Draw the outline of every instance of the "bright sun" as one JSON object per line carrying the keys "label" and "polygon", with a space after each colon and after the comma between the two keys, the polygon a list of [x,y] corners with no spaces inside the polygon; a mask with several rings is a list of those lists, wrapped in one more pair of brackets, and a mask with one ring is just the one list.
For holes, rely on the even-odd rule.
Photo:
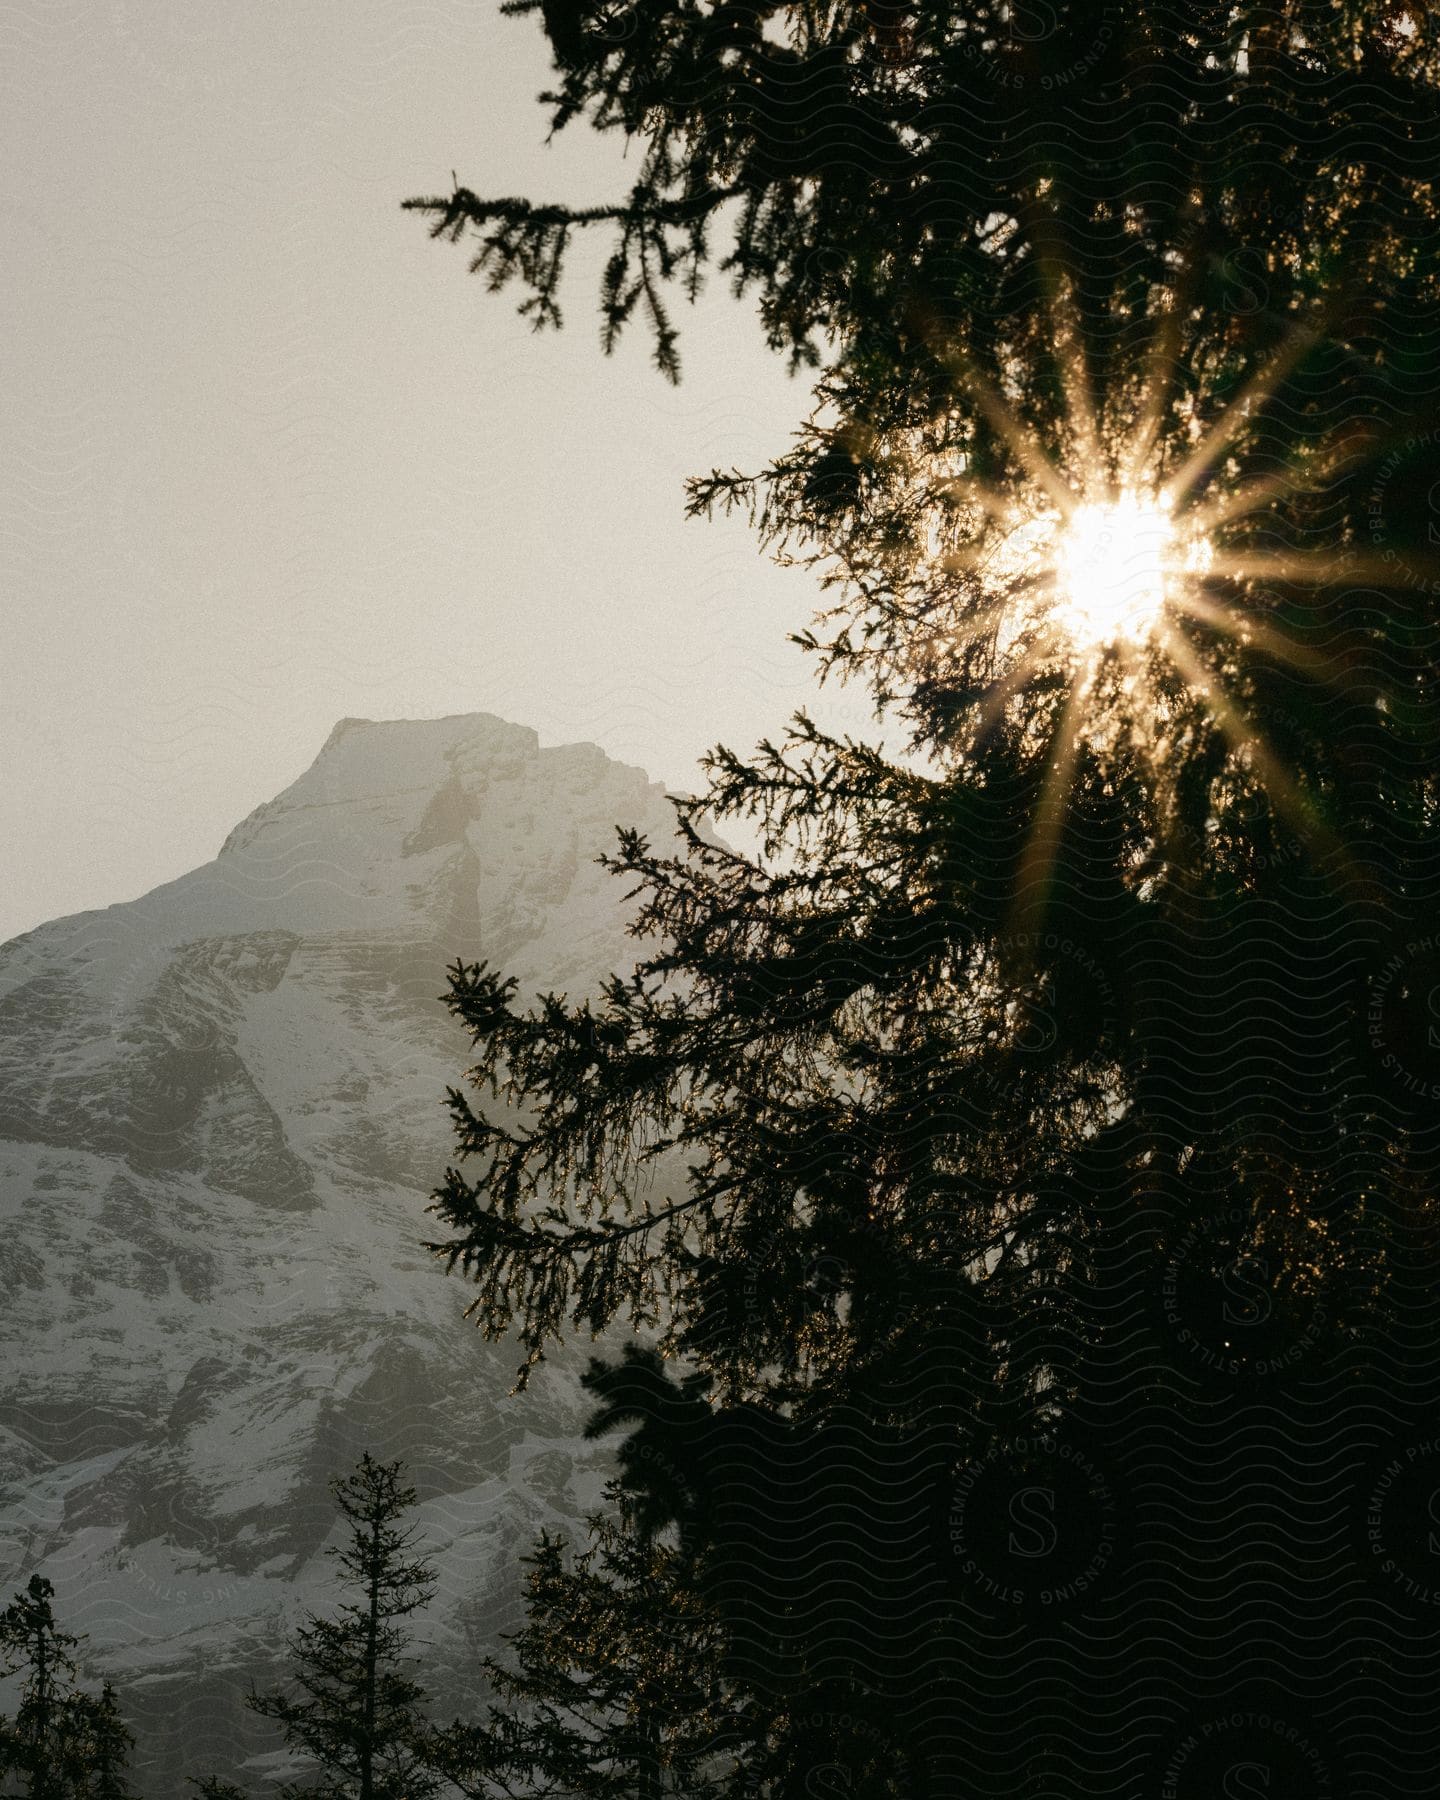
{"label": "bright sun", "polygon": [[1167,596],[1167,574],[1175,560],[1175,532],[1170,514],[1156,499],[1129,491],[1108,504],[1081,504],[1059,528],[1053,545],[1054,603],[1052,617],[1078,649],[1095,650],[1114,644],[1142,642],[1160,620]]}

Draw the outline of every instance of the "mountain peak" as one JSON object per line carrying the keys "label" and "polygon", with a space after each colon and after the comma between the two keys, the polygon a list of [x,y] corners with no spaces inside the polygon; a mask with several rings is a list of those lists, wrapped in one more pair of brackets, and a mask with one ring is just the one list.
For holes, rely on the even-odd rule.
{"label": "mountain peak", "polygon": [[471,762],[496,759],[509,764],[534,760],[540,753],[537,732],[484,712],[429,720],[375,721],[347,716],[335,725],[310,768],[278,795],[260,806],[231,831],[220,851],[222,857],[250,847],[267,827],[285,816],[318,808],[352,805],[431,794],[452,779],[454,752],[463,749]]}
{"label": "mountain peak", "polygon": [[[461,1326],[462,1291],[422,1251],[425,1200],[453,1151],[444,1097],[468,1058],[464,1034],[439,999],[448,962],[490,960],[534,992],[593,993],[605,975],[634,965],[625,888],[595,863],[624,824],[664,843],[675,824],[662,787],[588,743],[541,748],[535,731],[484,713],[429,720],[341,720],[308,770],[232,832],[219,858],[135,901],[43,926],[0,952],[0,1248],[11,1344],[0,1379],[0,1571],[9,1592],[37,1568],[56,1576],[68,1627],[89,1633],[98,1667],[123,1687],[141,1738],[145,1790],[178,1798],[197,1736],[233,1733],[252,1679],[272,1680],[289,1617],[328,1592],[324,1541],[334,1518],[326,1483],[360,1454],[404,1455],[422,1495],[421,1519],[444,1576],[435,1630],[492,1649],[513,1621],[516,1553],[541,1529],[574,1529],[604,1483],[604,1452],[585,1442],[578,1359],[553,1358],[529,1397],[501,1405],[519,1354]],[[439,1702],[466,1705],[466,1669],[451,1656],[456,1678]]]}

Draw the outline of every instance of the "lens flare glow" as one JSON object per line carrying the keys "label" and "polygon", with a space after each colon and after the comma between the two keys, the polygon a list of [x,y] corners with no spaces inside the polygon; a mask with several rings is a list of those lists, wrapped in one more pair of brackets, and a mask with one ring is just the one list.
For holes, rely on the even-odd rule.
{"label": "lens flare glow", "polygon": [[[939,443],[922,433],[916,446],[937,506],[926,514],[934,530],[917,557],[923,603],[912,615],[919,630],[897,670],[947,731],[966,749],[1004,728],[1045,759],[1043,780],[1017,884],[1016,918],[1032,931],[1045,910],[1069,794],[1081,761],[1135,756],[1170,768],[1203,731],[1202,708],[1234,758],[1236,780],[1263,785],[1275,809],[1309,845],[1344,862],[1344,850],[1228,684],[1243,652],[1350,693],[1349,672],[1286,629],[1288,589],[1397,583],[1393,556],[1261,550],[1272,509],[1298,503],[1379,454],[1390,434],[1344,419],[1318,444],[1297,436],[1293,457],[1274,462],[1274,419],[1253,431],[1311,347],[1329,336],[1328,311],[1297,318],[1280,343],[1218,406],[1188,348],[1189,287],[1178,287],[1158,313],[1146,359],[1101,408],[1068,271],[1052,262],[1055,366],[1065,414],[1048,440],[1009,395],[1021,371],[1002,356],[994,370],[941,340],[970,411],[983,417],[992,437],[982,458],[954,439],[947,416]],[[1293,522],[1281,513],[1274,536],[1287,543]],[[1401,582],[1428,589],[1432,577],[1415,573]],[[1177,379],[1185,369],[1197,378],[1194,390]],[[1173,775],[1155,790],[1172,797]]]}
{"label": "lens flare glow", "polygon": [[1124,492],[1113,503],[1080,505],[1058,529],[1054,550],[1054,621],[1078,649],[1098,649],[1114,644],[1136,644],[1147,638],[1159,622],[1167,597],[1167,578],[1177,557],[1172,517],[1157,498]]}

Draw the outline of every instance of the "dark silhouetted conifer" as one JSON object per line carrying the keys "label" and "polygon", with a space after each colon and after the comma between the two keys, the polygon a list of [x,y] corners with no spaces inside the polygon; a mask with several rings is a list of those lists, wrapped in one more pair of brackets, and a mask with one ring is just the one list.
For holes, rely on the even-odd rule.
{"label": "dark silhouetted conifer", "polygon": [[23,1683],[16,1718],[0,1720],[0,1767],[31,1800],[130,1800],[128,1769],[134,1738],[122,1719],[112,1685],[107,1681],[98,1697],[77,1686],[75,1655],[81,1640],[58,1625],[53,1612],[54,1587],[37,1573],[0,1616],[0,1664],[9,1672],[23,1671]]}
{"label": "dark silhouetted conifer", "polygon": [[377,1463],[367,1451],[354,1473],[331,1484],[346,1532],[344,1542],[330,1550],[351,1597],[342,1602],[334,1619],[313,1615],[292,1635],[292,1685],[252,1695],[249,1704],[256,1712],[281,1724],[288,1744],[303,1754],[310,1768],[285,1791],[300,1800],[423,1800],[436,1786],[428,1770],[427,1727],[422,1713],[425,1691],[409,1671],[407,1620],[425,1606],[433,1593],[434,1577],[426,1560],[413,1554],[417,1534],[401,1522],[417,1496],[403,1478],[400,1462]]}
{"label": "dark silhouetted conifer", "polygon": [[[743,507],[773,549],[818,571],[832,604],[803,639],[828,674],[870,684],[882,724],[874,746],[836,738],[805,718],[748,757],[717,749],[672,850],[623,833],[612,866],[634,895],[640,967],[585,1005],[555,994],[523,1007],[503,970],[457,964],[450,1001],[477,1049],[469,1087],[451,1096],[459,1157],[435,1198],[439,1247],[474,1280],[478,1322],[536,1357],[561,1336],[627,1319],[657,1334],[664,1355],[627,1357],[602,1382],[600,1425],[626,1431],[621,1480],[642,1529],[690,1533],[727,1680],[767,1722],[770,1780],[939,1794],[1066,1796],[1210,1791],[1247,1767],[1290,1794],[1411,1792],[1440,1748],[1434,1727],[1376,1731],[1440,1679],[1433,1643],[1394,1610],[1423,1605],[1428,1490],[1385,1471],[1424,1464],[1439,1391],[1440,616],[1440,364],[1440,25],[1428,9],[1387,3],[723,5],[540,5],[556,61],[554,119],[628,132],[642,152],[628,196],[584,211],[458,192],[415,204],[547,324],[574,235],[614,231],[601,302],[607,337],[648,312],[662,369],[678,368],[666,294],[715,268],[756,297],[773,345],[818,370],[815,410],[791,449],[755,475],[720,470],[691,484],[692,508]],[[1169,543],[1164,602],[1141,629],[1090,630],[1076,590],[1123,584],[1125,508],[1159,518]],[[852,1750],[817,1761],[844,1718]]]}
{"label": "dark silhouetted conifer", "polygon": [[75,1694],[65,1704],[59,1730],[59,1762],[69,1789],[80,1800],[133,1800],[134,1792],[129,1776],[129,1763],[135,1740],[121,1715],[113,1686],[106,1681],[99,1695]]}
{"label": "dark silhouetted conifer", "polygon": [[526,1620],[505,1657],[486,1660],[485,1671],[498,1698],[485,1725],[456,1724],[440,1740],[439,1767],[469,1795],[511,1794],[659,1799],[665,1795],[699,1796],[732,1792],[739,1765],[737,1723],[729,1714],[718,1663],[716,1631],[694,1583],[690,1557],[683,1545],[636,1532],[621,1506],[613,1514],[591,1517],[585,1548],[573,1551],[562,1538],[545,1533],[526,1562]]}
{"label": "dark silhouetted conifer", "polygon": [[8,1769],[20,1778],[31,1800],[58,1800],[64,1791],[59,1742],[67,1703],[74,1694],[76,1637],[57,1626],[53,1608],[54,1588],[48,1579],[36,1573],[0,1616],[0,1654],[8,1671],[24,1670],[24,1682],[15,1719],[5,1726],[5,1756]]}

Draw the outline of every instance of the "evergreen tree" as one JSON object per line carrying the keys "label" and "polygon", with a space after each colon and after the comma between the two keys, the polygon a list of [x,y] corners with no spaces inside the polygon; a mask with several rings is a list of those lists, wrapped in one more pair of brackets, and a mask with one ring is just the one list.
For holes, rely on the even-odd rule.
{"label": "evergreen tree", "polygon": [[499,1699],[484,1726],[457,1724],[442,1737],[438,1765],[469,1795],[513,1794],[658,1799],[664,1795],[696,1796],[727,1791],[737,1768],[737,1723],[727,1715],[714,1627],[696,1589],[683,1547],[641,1537],[619,1509],[589,1519],[587,1548],[572,1554],[563,1538],[544,1533],[527,1563],[526,1619],[507,1660],[487,1659],[484,1669]]}
{"label": "evergreen tree", "polygon": [[281,1688],[250,1696],[250,1707],[283,1725],[287,1742],[307,1756],[313,1770],[286,1793],[321,1800],[421,1800],[435,1788],[427,1767],[427,1728],[421,1709],[426,1693],[406,1670],[407,1634],[402,1623],[425,1606],[433,1593],[434,1577],[425,1560],[412,1554],[417,1534],[400,1523],[417,1496],[403,1480],[400,1462],[378,1463],[366,1452],[353,1474],[330,1484],[347,1532],[346,1540],[329,1551],[354,1597],[343,1602],[333,1620],[311,1614],[292,1636],[293,1681],[298,1693]]}
{"label": "evergreen tree", "polygon": [[[755,478],[720,470],[692,485],[694,508],[743,505],[780,553],[816,565],[835,603],[807,641],[826,671],[870,682],[891,743],[840,742],[805,720],[748,759],[717,750],[672,855],[624,833],[612,865],[637,895],[642,965],[589,1006],[551,995],[522,1010],[501,971],[456,965],[451,1003],[477,1044],[471,1092],[451,1094],[461,1160],[435,1198],[445,1252],[475,1278],[479,1322],[538,1356],[567,1330],[654,1324],[689,1374],[634,1356],[609,1372],[601,1421],[624,1428],[627,1503],[697,1535],[699,1580],[722,1625],[724,1676],[775,1724],[773,1780],[804,1784],[841,1695],[859,1696],[844,1779],[953,1793],[1135,1793],[1223,1782],[1183,1738],[1193,1714],[1302,1719],[1256,1766],[1296,1797],[1353,1779],[1367,1792],[1412,1792],[1426,1758],[1366,1723],[1440,1674],[1363,1554],[1338,1551],[1392,1438],[1420,1443],[1439,1394],[1434,906],[1440,883],[1433,322],[1440,304],[1440,25],[1426,10],[1387,3],[723,6],[636,2],[540,6],[558,65],[555,117],[630,132],[646,151],[629,198],[583,212],[459,192],[427,202],[438,234],[479,233],[476,265],[552,323],[565,249],[578,230],[617,229],[601,302],[608,336],[648,310],[664,370],[677,367],[665,282],[696,283],[712,261],[757,295],[772,343],[825,369],[798,445]],[[727,821],[758,823],[757,855],[719,848]],[[1239,1461],[1249,1497],[1213,1476]]]}
{"label": "evergreen tree", "polygon": [[[1331,1004],[1423,925],[1436,721],[1425,502],[1438,459],[1423,420],[1440,240],[1426,159],[1440,144],[1436,22],[1391,4],[1138,5],[1023,5],[1019,6],[568,5],[541,8],[561,77],[555,117],[633,132],[649,149],[628,202],[581,212],[459,195],[425,204],[452,235],[474,227],[491,278],[528,280],[541,319],[574,233],[618,226],[609,299],[702,269],[719,219],[734,225],[729,267],[795,351],[820,328],[839,345],[800,448],[754,480],[719,473],[694,484],[695,505],[749,504],[770,539],[819,565],[838,593],[832,631],[812,639],[830,669],[867,680],[913,743],[901,761],[801,729],[750,764],[723,750],[685,821],[761,818],[766,856],[732,859],[697,838],[678,862],[626,839],[616,866],[645,896],[636,928],[659,946],[634,984],[613,986],[599,1013],[550,1004],[517,1021],[498,974],[459,971],[455,1007],[481,1038],[479,1076],[538,1106],[538,1130],[491,1127],[456,1099],[460,1145],[486,1172],[442,1194],[448,1248],[477,1271],[482,1319],[540,1346],[566,1320],[601,1325],[622,1303],[655,1317],[677,1261],[711,1238],[740,1252],[690,1280],[678,1317],[751,1267],[783,1225],[801,1267],[865,1248],[866,1280],[894,1279],[875,1207],[867,1228],[882,1250],[784,1223],[815,1156],[849,1157],[851,1214],[874,1155],[846,1129],[935,1114],[958,1078],[992,1148],[974,1200],[973,1254],[995,1241],[994,1191],[1051,1145],[1062,1161],[1123,1107],[1138,1166],[1150,1168],[1136,1100],[1152,1101],[1197,1186],[1201,1135],[1277,1189],[1354,1157],[1361,1120],[1394,1126],[1355,1191],[1394,1185],[1424,1123],[1399,1083],[1354,1062],[1353,1023]],[[1155,638],[1097,657],[1033,600],[1047,556],[1015,557],[1015,532],[1122,490],[1164,491],[1207,565]],[[816,1285],[790,1281],[788,1302],[746,1306],[737,1366],[808,1362],[817,1341]],[[628,1212],[635,1145],[651,1161],[672,1143],[705,1159],[693,1192],[645,1217]],[[1192,1003],[1269,968],[1275,979],[1224,1025]],[[1365,567],[1382,456],[1386,565]],[[583,1222],[530,1204],[573,1180]],[[851,1101],[860,1078],[897,1089],[885,1106]],[[882,999],[890,1013],[866,1040],[855,1014]],[[1297,1056],[1317,1066],[1319,1089],[1294,1079]],[[1264,243],[1244,297],[1235,272]]]}
{"label": "evergreen tree", "polygon": [[80,1694],[70,1696],[63,1709],[59,1729],[59,1767],[65,1772],[67,1789],[81,1800],[134,1800],[127,1769],[135,1741],[120,1713],[113,1686],[106,1681],[99,1696]]}
{"label": "evergreen tree", "polygon": [[[559,79],[545,98],[557,131],[581,119],[644,147],[630,193],[606,206],[481,197],[468,187],[406,203],[431,219],[432,235],[474,243],[473,267],[495,288],[523,286],[522,310],[540,326],[560,323],[559,287],[569,246],[582,233],[611,235],[600,300],[606,347],[638,312],[652,324],[658,365],[678,376],[677,336],[665,290],[694,293],[711,267],[757,298],[771,343],[799,364],[818,365],[826,342],[869,359],[883,388],[911,362],[916,398],[967,356],[992,356],[1020,326],[1033,355],[1052,363],[1056,347],[1087,358],[1086,384],[1099,400],[1135,375],[1137,336],[1183,283],[1170,326],[1183,335],[1203,311],[1207,333],[1223,317],[1232,340],[1264,338],[1314,283],[1314,243],[1338,248],[1358,289],[1371,278],[1411,286],[1388,249],[1430,240],[1435,224],[1427,206],[1440,28],[1424,8],[1362,0],[874,0],[818,6],[799,0],[509,0],[505,13],[541,16]],[[1072,290],[1081,342],[1046,343],[1044,316],[1060,285]],[[1035,368],[1027,402],[1054,407],[1053,369]],[[841,489],[854,477],[843,439],[826,472]]]}
{"label": "evergreen tree", "polygon": [[9,1769],[20,1775],[30,1800],[58,1800],[65,1790],[59,1746],[68,1706],[74,1695],[76,1636],[63,1631],[55,1621],[53,1606],[54,1588],[48,1579],[36,1573],[0,1616],[0,1656],[8,1673],[24,1669],[25,1679],[15,1721],[6,1725],[6,1761]]}
{"label": "evergreen tree", "polygon": [[53,1607],[54,1589],[48,1579],[36,1574],[0,1617],[0,1660],[7,1671],[26,1671],[15,1721],[0,1721],[0,1768],[19,1777],[30,1800],[126,1800],[130,1793],[127,1772],[134,1741],[121,1716],[111,1683],[105,1683],[98,1697],[77,1687],[74,1654],[81,1640],[57,1626]]}
{"label": "evergreen tree", "polygon": [[247,1800],[243,1790],[236,1784],[214,1774],[208,1776],[189,1779],[190,1783],[205,1800]]}

